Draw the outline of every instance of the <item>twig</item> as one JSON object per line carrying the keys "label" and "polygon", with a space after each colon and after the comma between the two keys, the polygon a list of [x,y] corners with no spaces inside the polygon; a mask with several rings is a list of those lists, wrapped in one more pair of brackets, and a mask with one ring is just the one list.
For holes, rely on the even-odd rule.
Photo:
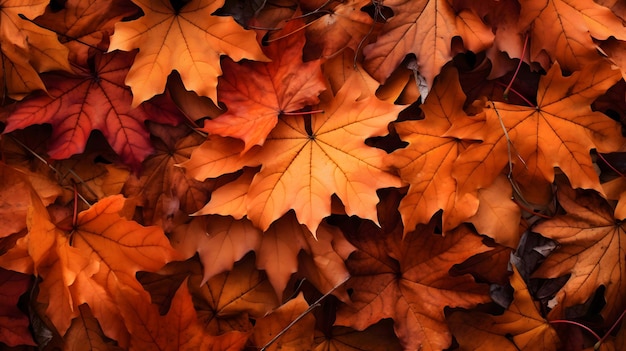
{"label": "twig", "polygon": [[328,296],[331,294],[338,288],[350,279],[350,277],[348,277],[342,281],[321,297],[312,304],[303,312],[291,322],[283,329],[277,334],[260,349],[260,351],[264,351],[277,340],[283,335],[294,325],[298,322],[314,309],[317,307],[321,306],[321,302]]}

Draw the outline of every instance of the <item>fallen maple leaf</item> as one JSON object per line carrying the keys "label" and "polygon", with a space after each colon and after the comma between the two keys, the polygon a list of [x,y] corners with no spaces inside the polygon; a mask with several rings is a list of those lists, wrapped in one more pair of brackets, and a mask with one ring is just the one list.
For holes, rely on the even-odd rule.
{"label": "fallen maple leaf", "polygon": [[[189,174],[199,180],[218,176],[223,172],[232,172],[247,166],[262,165],[260,172],[255,175],[246,194],[247,217],[259,228],[266,231],[272,223],[290,209],[294,209],[299,222],[306,225],[312,233],[316,232],[321,220],[330,214],[331,195],[336,194],[344,204],[348,214],[376,220],[375,206],[378,201],[375,191],[381,188],[401,185],[398,178],[387,172],[380,158],[385,152],[368,146],[364,142],[367,138],[385,133],[387,125],[403,107],[380,101],[374,96],[358,100],[361,94],[360,81],[356,77],[349,80],[333,98],[325,98],[318,107],[325,111],[305,119],[300,116],[284,116],[270,134],[262,148],[254,148],[242,157],[236,154],[243,149],[221,138],[210,139],[192,153],[191,160],[181,165],[187,169]],[[205,150],[211,150],[204,156]]]}
{"label": "fallen maple leaf", "polygon": [[111,54],[96,53],[89,67],[78,67],[74,75],[49,74],[44,79],[49,89],[49,95],[40,94],[17,104],[7,119],[8,124],[4,134],[33,124],[50,123],[54,127],[48,154],[54,159],[64,159],[74,154],[83,152],[88,138],[92,130],[98,129],[102,132],[112,147],[120,156],[124,162],[137,169],[144,158],[152,152],[152,147],[149,142],[149,134],[144,124],[146,120],[172,124],[178,123],[181,117],[173,104],[167,100],[159,102],[155,101],[146,103],[137,108],[130,107],[131,93],[122,83],[133,58],[133,53],[118,52]]}
{"label": "fallen maple leaf", "polygon": [[456,123],[472,123],[469,116],[463,111],[465,96],[458,81],[458,74],[455,69],[450,68],[443,71],[425,101],[420,107],[425,115],[425,120],[407,121],[394,124],[395,129],[402,140],[409,143],[408,147],[395,151],[386,158],[386,162],[398,170],[400,177],[409,184],[408,192],[401,202],[399,208],[406,233],[414,230],[417,224],[429,223],[433,215],[443,209],[443,232],[454,228],[475,214],[478,208],[478,199],[472,196],[456,197],[457,185],[456,180],[452,177],[453,167],[458,156],[470,141],[465,142],[459,138],[446,136],[446,132]]}
{"label": "fallen maple leaf", "polygon": [[[583,67],[600,59],[593,39],[605,40],[612,36],[622,40],[626,40],[623,21],[609,9],[597,4],[592,0],[544,0],[519,2],[521,6],[519,22],[519,28],[529,28],[533,39],[530,43],[530,60],[542,62],[545,69],[554,61],[558,61],[561,67],[570,72],[583,69]],[[549,55],[550,60],[545,60],[540,57],[546,53]]]}
{"label": "fallen maple leaf", "polygon": [[251,222],[245,219],[238,220],[231,217],[213,215],[194,218],[191,222],[175,228],[170,238],[173,247],[186,259],[191,257],[197,253],[203,267],[202,285],[206,283],[209,279],[218,274],[233,269],[235,262],[243,258],[248,252],[257,250],[263,237],[262,232],[253,226]]}
{"label": "fallen maple leaf", "polygon": [[371,16],[367,12],[360,10],[364,7],[372,3],[368,0],[351,0],[343,2],[327,2],[317,10],[325,14],[308,25],[306,30],[307,42],[306,51],[327,58],[331,57],[336,55],[346,48],[350,48],[354,53],[360,50],[359,46],[374,29],[375,24]]}
{"label": "fallen maple leaf", "polygon": [[0,268],[0,343],[10,346],[25,345],[35,345],[32,337],[28,329],[30,322],[28,316],[21,311],[17,305],[21,295],[27,293],[31,284],[31,276]]}
{"label": "fallen maple leaf", "polygon": [[318,94],[326,88],[319,60],[302,63],[302,52],[305,42],[304,32],[297,29],[304,24],[301,20],[291,20],[276,35],[285,37],[271,43],[264,48],[264,52],[272,61],[267,63],[246,61],[238,64],[226,59],[221,63],[225,74],[219,79],[218,90],[219,101],[225,104],[229,111],[214,119],[205,121],[202,131],[214,134],[242,139],[245,144],[243,152],[247,151],[254,145],[262,145],[270,132],[276,125],[279,115],[291,113],[319,102]]}
{"label": "fallen maple leaf", "polygon": [[[265,350],[276,350],[297,351],[312,350],[313,338],[313,334],[315,322],[313,315],[308,314],[294,324],[290,323],[306,310],[309,306],[302,293],[299,293],[295,298],[291,299],[267,316],[256,320],[254,332],[251,338],[252,343],[258,348],[263,348]],[[271,344],[267,345],[272,339],[284,330],[286,329],[284,333]]]}
{"label": "fallen maple leaf", "polygon": [[15,0],[3,0],[0,6],[0,49],[2,53],[2,62],[4,83],[1,88],[2,96],[7,95],[12,98],[20,100],[34,90],[39,89],[46,90],[37,73],[55,70],[71,71],[68,59],[68,50],[59,42],[55,33],[49,30],[40,27],[35,24],[31,20],[44,13],[45,9],[49,2],[44,0],[33,0],[29,1]]}
{"label": "fallen maple leaf", "polygon": [[115,342],[105,336],[96,319],[87,304],[78,305],[79,316],[73,320],[71,325],[67,332],[63,337],[64,345],[64,350],[69,351],[80,351],[85,349],[103,351],[122,351],[123,349],[116,345]]}
{"label": "fallen maple leaf", "polygon": [[549,350],[557,350],[560,342],[555,331],[546,319],[539,314],[526,285],[515,266],[511,279],[511,284],[514,290],[513,301],[501,315],[492,315],[482,312],[473,311],[467,312],[456,311],[447,320],[454,335],[458,340],[461,350],[484,350],[485,348],[514,351]]}
{"label": "fallen maple leaf", "polygon": [[434,79],[439,73],[444,64],[452,58],[451,41],[454,36],[461,35],[467,48],[477,53],[490,46],[493,40],[493,32],[470,10],[463,10],[458,12],[453,8],[448,0],[421,0],[417,1],[405,0],[386,0],[383,5],[390,8],[394,14],[385,24],[375,42],[365,47],[363,51],[365,58],[364,66],[379,82],[383,83],[407,55],[414,54],[417,58],[417,66],[420,74],[425,78],[426,86],[430,89]]}
{"label": "fallen maple leaf", "polygon": [[568,274],[572,275],[555,297],[557,304],[551,312],[550,316],[562,316],[565,308],[583,303],[589,299],[602,284],[605,288],[605,300],[612,302],[606,305],[601,313],[610,324],[626,307],[626,297],[623,293],[626,289],[626,263],[624,259],[626,252],[626,240],[624,236],[626,225],[614,219],[613,210],[604,199],[590,192],[575,191],[561,184],[558,195],[559,203],[567,213],[539,223],[533,230],[548,238],[555,240],[559,246],[547,258],[532,276],[537,277],[555,278]]}
{"label": "fallen maple leaf", "polygon": [[352,303],[338,310],[336,324],[362,330],[384,318],[393,318],[395,331],[405,349],[440,350],[447,348],[453,340],[445,322],[444,310],[445,306],[469,308],[490,300],[487,294],[487,287],[477,284],[471,276],[465,275],[452,277],[448,272],[453,265],[461,263],[471,256],[488,250],[479,237],[463,226],[443,237],[433,233],[434,226],[418,226],[417,230],[403,237],[402,226],[387,234],[382,232],[370,222],[365,222],[349,239],[358,249],[350,256],[346,263],[352,276],[346,284],[347,288],[353,291],[351,296]]}
{"label": "fallen maple leaf", "polygon": [[206,333],[198,321],[186,279],[173,297],[167,316],[160,316],[156,305],[151,304],[132,290],[120,289],[115,299],[120,305],[120,309],[124,317],[124,321],[133,337],[131,341],[130,350],[213,350],[233,351],[242,349],[247,339],[247,333],[232,331],[219,336],[214,336]]}
{"label": "fallen maple leaf", "polygon": [[[486,123],[481,132],[475,134],[477,140],[483,138],[483,142],[471,145],[460,155],[455,164],[453,174],[457,180],[459,193],[472,193],[479,189],[490,185],[507,164],[513,165],[513,179],[521,181],[514,176],[521,172],[540,175],[548,182],[554,181],[554,167],[559,167],[569,178],[573,187],[602,190],[589,154],[592,147],[601,152],[610,152],[616,150],[622,145],[623,141],[618,124],[603,114],[591,110],[590,103],[620,79],[619,71],[613,69],[604,62],[586,68],[585,73],[577,72],[567,77],[562,76],[558,62],[554,64],[545,77],[540,80],[537,96],[537,107],[526,107],[497,102],[485,102]],[[526,177],[527,182],[533,180]]]}
{"label": "fallen maple leaf", "polygon": [[[32,262],[34,273],[42,278],[38,300],[47,303],[46,313],[61,335],[65,334],[73,318],[79,315],[78,305],[88,303],[107,336],[116,339],[123,346],[129,342],[127,332],[121,322],[120,310],[112,298],[120,288],[135,290],[139,294],[147,294],[135,277],[136,271],[155,271],[174,258],[175,254],[163,232],[155,227],[143,227],[136,223],[120,217],[118,213],[124,205],[124,199],[120,195],[104,198],[87,210],[77,214],[74,223],[65,221],[58,224],[52,223],[49,213],[33,193],[32,205],[29,210],[29,234],[18,241],[17,245],[1,258],[13,260],[24,255],[19,253],[24,251]],[[55,217],[62,218],[70,213],[62,208],[55,208]],[[69,230],[66,225],[72,226]]]}
{"label": "fallen maple leaf", "polygon": [[139,47],[139,52],[126,78],[126,84],[131,87],[133,94],[132,106],[137,106],[155,95],[163,93],[168,75],[174,70],[178,71],[186,88],[217,102],[216,84],[218,76],[222,73],[219,63],[220,56],[224,54],[236,61],[245,59],[267,61],[256,40],[254,33],[243,29],[230,17],[216,16],[212,14],[224,4],[224,0],[195,0],[179,3],[173,3],[167,0],[148,1],[142,0],[133,0],[143,10],[144,16],[134,21],[117,23],[108,51],[118,50],[131,51]]}
{"label": "fallen maple leaf", "polygon": [[184,170],[174,165],[188,160],[192,150],[205,140],[202,136],[194,132],[193,128],[185,124],[175,127],[152,123],[148,127],[155,150],[154,154],[147,157],[142,164],[142,172],[138,174],[132,174],[124,185],[123,192],[129,199],[132,205],[137,206],[137,212],[140,212],[144,225],[160,225],[166,232],[170,232],[173,227],[181,223],[175,220],[179,217],[186,218],[188,214],[198,211],[209,200],[209,191],[215,186],[213,181],[200,182],[185,175]]}
{"label": "fallen maple leaf", "polygon": [[272,286],[264,273],[256,268],[253,255],[247,255],[236,263],[231,271],[219,274],[208,280],[206,284],[201,284],[203,277],[200,270],[194,270],[194,274],[190,275],[190,286],[199,320],[210,334],[219,334],[234,330],[249,332],[253,327],[249,318],[261,318],[270,312],[280,304]]}
{"label": "fallen maple leaf", "polygon": [[[362,331],[357,331],[351,328],[339,326],[335,326],[328,334],[323,334],[316,330],[314,340],[314,351],[398,351],[403,349],[393,331],[392,323],[387,323],[379,322]],[[388,322],[391,320],[384,320]]]}
{"label": "fallen maple leaf", "polygon": [[[335,288],[350,276],[345,266],[344,261],[355,248],[346,240],[341,231],[325,223],[321,223],[318,228],[316,238],[312,235],[304,225],[299,224],[291,212],[273,223],[267,231],[263,233],[257,252],[257,267],[266,271],[269,279],[276,292],[278,298],[282,298],[284,290],[292,274],[300,271],[319,291],[326,292]],[[304,251],[308,259],[303,259],[306,269],[300,266],[300,251]],[[345,294],[338,294],[340,298],[347,299]]]}
{"label": "fallen maple leaf", "polygon": [[54,8],[50,6],[46,7],[46,12],[41,16],[35,19],[35,24],[53,31],[58,34],[60,39],[69,50],[69,58],[71,62],[86,66],[89,55],[89,49],[96,47],[102,50],[106,50],[108,45],[108,36],[113,33],[114,25],[125,17],[129,17],[135,14],[138,9],[131,2],[122,0],[68,0],[63,2],[62,9]]}
{"label": "fallen maple leaf", "polygon": [[521,212],[520,208],[512,199],[512,191],[510,182],[504,175],[500,175],[492,185],[478,191],[479,206],[476,214],[466,221],[473,224],[478,233],[486,235],[492,238],[498,243],[506,246],[510,248],[516,248],[521,237],[520,224]]}

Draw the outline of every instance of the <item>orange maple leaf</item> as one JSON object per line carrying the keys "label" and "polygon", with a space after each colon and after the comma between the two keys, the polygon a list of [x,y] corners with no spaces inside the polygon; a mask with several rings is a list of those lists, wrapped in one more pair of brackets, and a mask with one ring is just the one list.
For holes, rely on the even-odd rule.
{"label": "orange maple leaf", "polygon": [[448,319],[448,323],[463,350],[483,350],[487,348],[492,349],[516,351],[527,350],[557,350],[560,342],[555,331],[546,319],[540,315],[524,281],[515,266],[510,280],[514,291],[513,301],[501,315],[492,315],[477,311],[463,312],[454,312]]}
{"label": "orange maple leaf", "polygon": [[401,185],[399,179],[386,171],[382,161],[384,151],[367,146],[364,142],[367,138],[385,133],[387,125],[403,107],[378,100],[374,95],[358,100],[361,93],[360,82],[355,78],[349,80],[334,97],[323,99],[319,106],[325,113],[312,115],[310,119],[299,116],[283,116],[270,134],[261,148],[254,148],[242,156],[237,155],[242,149],[226,139],[213,137],[193,152],[190,160],[182,164],[190,175],[200,180],[221,175],[221,172],[233,172],[245,166],[262,165],[260,172],[255,175],[246,194],[247,217],[262,230],[267,230],[272,222],[279,218],[289,210],[294,209],[299,222],[306,225],[313,234],[324,217],[330,215],[331,195],[336,194],[344,204],[348,214],[376,220],[376,189]]}
{"label": "orange maple leaf", "polygon": [[471,196],[460,198],[456,197],[457,185],[456,181],[452,176],[454,162],[469,142],[458,138],[446,136],[446,132],[455,124],[477,123],[481,120],[472,121],[463,110],[465,97],[458,80],[458,73],[453,67],[443,71],[425,101],[420,107],[425,115],[425,120],[407,121],[394,124],[395,129],[402,140],[409,143],[407,147],[396,151],[386,157],[386,161],[399,171],[400,177],[409,184],[408,192],[401,202],[399,208],[406,232],[412,231],[417,224],[429,223],[433,215],[443,209],[443,231],[454,228],[477,212],[478,206],[478,198]]}
{"label": "orange maple leaf", "polygon": [[175,127],[153,123],[147,127],[151,134],[151,139],[155,149],[155,153],[144,160],[141,174],[132,174],[124,185],[123,192],[131,204],[137,206],[137,211],[141,211],[144,225],[159,225],[169,232],[174,226],[179,224],[175,220],[182,212],[183,217],[200,209],[209,198],[209,191],[213,186],[211,181],[201,182],[185,176],[184,170],[173,165],[188,160],[192,150],[204,141],[204,137],[194,132],[193,128],[185,124]]}
{"label": "orange maple leaf", "polygon": [[415,54],[417,58],[417,64],[420,74],[425,78],[427,87],[430,88],[436,75],[438,75],[443,65],[452,59],[451,41],[454,36],[461,35],[467,48],[475,52],[479,52],[491,45],[493,38],[493,33],[471,10],[463,10],[457,13],[448,0],[420,0],[416,1],[404,0],[385,0],[384,6],[391,8],[394,14],[383,27],[376,41],[364,48],[365,61],[364,66],[379,82],[383,83],[408,54]]}
{"label": "orange maple leaf", "polygon": [[[257,267],[266,271],[278,297],[282,297],[285,288],[292,274],[298,272],[309,280],[319,291],[326,292],[334,288],[350,276],[344,262],[344,261],[355,248],[346,240],[341,231],[324,222],[319,225],[316,237],[311,234],[304,225],[299,224],[290,212],[272,224],[268,230],[263,234],[257,253]],[[348,298],[345,294],[336,294],[342,298]],[[305,257],[299,255],[302,250]]]}
{"label": "orange maple leaf", "polygon": [[318,94],[326,88],[319,60],[302,63],[302,52],[305,42],[304,32],[298,30],[304,23],[299,20],[291,20],[276,34],[285,36],[264,48],[264,52],[272,61],[268,63],[247,61],[237,64],[230,60],[223,60],[222,65],[225,74],[219,79],[218,96],[220,101],[226,104],[228,111],[214,119],[206,121],[201,129],[211,134],[234,137],[245,141],[244,153],[254,145],[262,145],[270,131],[277,125],[279,115],[296,111],[319,102]]}
{"label": "orange maple leaf", "polygon": [[30,323],[27,315],[18,308],[18,303],[20,296],[28,292],[31,281],[30,276],[28,275],[0,268],[0,343],[10,346],[25,345],[35,345],[28,327]]}
{"label": "orange maple leaf", "polygon": [[434,226],[418,226],[417,231],[406,235],[404,239],[401,226],[388,233],[383,233],[370,222],[366,222],[348,237],[357,249],[346,262],[352,277],[346,284],[346,288],[354,290],[351,296],[352,303],[338,310],[336,324],[362,330],[384,318],[394,318],[394,329],[405,349],[440,350],[447,348],[451,342],[451,336],[445,321],[444,309],[446,306],[467,308],[489,301],[486,286],[478,285],[470,275],[452,276],[447,273],[453,265],[460,263],[474,255],[488,250],[479,237],[463,226],[443,237],[433,233]]}
{"label": "orange maple leaf", "polygon": [[[596,3],[592,0],[544,0],[540,1],[528,1],[520,2],[521,7],[519,22],[519,28],[529,28],[533,38],[530,42],[530,59],[541,63],[546,69],[555,59],[565,70],[573,71],[582,69],[586,65],[598,61],[601,57],[598,53],[593,39],[605,40],[612,36],[622,40],[626,40],[623,21],[609,9]],[[550,56],[548,60],[542,57],[546,53]]]}
{"label": "orange maple leaf", "polygon": [[102,50],[106,50],[108,45],[108,36],[113,34],[114,25],[125,17],[133,16],[136,12],[137,8],[130,2],[122,0],[68,0],[63,2],[63,8],[59,9],[52,6],[47,7],[45,14],[35,19],[36,24],[60,34],[60,40],[69,50],[69,57],[71,62],[81,65],[85,65],[90,56],[89,51],[92,47],[97,47]]}
{"label": "orange maple leaf", "polygon": [[360,50],[359,46],[374,29],[375,24],[371,16],[367,12],[360,10],[364,7],[372,3],[370,0],[351,0],[342,2],[326,2],[324,7],[322,7],[317,10],[326,14],[315,20],[307,26],[306,32],[307,40],[306,50],[310,53],[328,58],[333,56],[339,53],[346,48],[350,48],[354,53]]}
{"label": "orange maple leaf", "polygon": [[204,330],[197,317],[186,279],[173,297],[168,313],[164,316],[159,315],[158,307],[146,300],[143,296],[137,295],[135,291],[123,289],[119,290],[116,297],[126,325],[132,336],[129,350],[201,350],[232,351],[241,350],[247,340],[247,333],[232,331],[219,336],[210,335]]}
{"label": "orange maple leaf", "polygon": [[490,185],[507,164],[513,167],[513,176],[522,173],[535,174],[550,182],[554,181],[555,167],[559,167],[568,177],[573,187],[602,190],[589,153],[594,148],[600,152],[609,152],[617,150],[623,142],[618,123],[601,113],[592,111],[590,105],[595,99],[621,78],[619,71],[612,69],[607,63],[601,62],[588,68],[584,72],[577,72],[567,77],[562,76],[559,65],[555,63],[544,78],[540,80],[537,96],[537,107],[526,107],[497,102],[485,102],[486,123],[483,129],[473,135],[478,139],[483,139],[483,142],[470,145],[459,157],[454,167],[453,175],[457,180],[460,193],[472,192]]}
{"label": "orange maple leaf", "polygon": [[194,274],[190,275],[190,287],[194,300],[199,319],[209,333],[214,334],[220,334],[224,332],[233,330],[248,331],[253,328],[249,318],[261,318],[281,304],[265,274],[256,268],[253,255],[246,255],[243,259],[237,262],[231,271],[219,274],[208,280],[206,284],[200,284],[203,279],[200,270],[194,270]]}
{"label": "orange maple leaf", "polygon": [[229,216],[225,217],[214,215],[194,219],[191,223],[176,228],[171,238],[174,247],[187,258],[192,256],[197,252],[203,265],[203,284],[217,274],[232,269],[234,263],[250,251],[256,251],[256,267],[266,272],[278,298],[282,297],[285,288],[292,275],[297,272],[308,280],[320,291],[329,291],[349,276],[344,261],[354,249],[338,229],[325,223],[320,224],[317,234],[317,239],[313,237],[306,227],[298,223],[292,213],[289,213],[270,226],[264,233],[254,226],[246,219],[236,220]]}
{"label": "orange maple leaf", "polygon": [[48,154],[55,159],[63,159],[84,151],[87,140],[92,130],[97,129],[103,133],[112,147],[121,157],[124,162],[137,169],[144,158],[153,151],[149,141],[149,134],[144,124],[145,119],[164,123],[175,124],[179,122],[181,117],[176,108],[168,99],[151,101],[135,109],[130,106],[132,96],[129,90],[122,84],[133,58],[133,53],[118,52],[111,54],[94,54],[92,65],[76,68],[75,75],[47,74],[44,78],[50,94],[39,94],[19,103],[15,106],[7,120],[8,124],[5,133],[35,124],[50,123],[54,127]]}
{"label": "orange maple leaf", "polygon": [[133,0],[143,10],[144,16],[134,21],[117,23],[110,44],[109,51],[118,50],[130,51],[137,48],[140,50],[124,82],[131,87],[133,94],[132,106],[137,106],[155,95],[163,93],[168,75],[174,70],[178,71],[186,88],[195,91],[200,95],[207,96],[217,103],[216,85],[218,76],[222,73],[219,63],[220,56],[224,54],[236,61],[243,59],[267,60],[256,41],[255,33],[243,29],[230,17],[216,16],[212,14],[224,4],[224,0],[192,0],[187,2],[173,3],[167,0],[148,1],[144,0]]}
{"label": "orange maple leaf", "polygon": [[[252,343],[258,348],[264,347],[263,349],[268,351],[291,350],[310,350],[313,343],[313,334],[315,323],[315,318],[310,314],[306,315],[294,324],[290,323],[306,310],[309,306],[302,293],[299,293],[296,297],[286,302],[267,316],[256,320],[254,332],[251,338]],[[265,347],[270,340],[283,331],[285,332],[271,344]]]}
{"label": "orange maple leaf", "polygon": [[604,199],[591,192],[575,191],[560,183],[558,196],[559,202],[567,213],[539,223],[533,230],[548,238],[555,240],[560,245],[551,253],[534,274],[535,277],[554,278],[568,274],[572,275],[555,297],[557,304],[551,313],[560,318],[565,308],[583,303],[593,296],[597,288],[602,284],[605,288],[605,300],[612,302],[606,305],[601,314],[609,321],[613,321],[626,307],[626,297],[623,293],[626,289],[626,263],[624,259],[626,251],[626,225],[614,219],[613,210]]}
{"label": "orange maple leaf", "polygon": [[2,96],[6,94],[13,99],[22,99],[29,93],[38,89],[46,90],[44,85],[37,73],[55,70],[71,71],[68,59],[69,50],[59,42],[55,33],[49,30],[40,27],[35,24],[31,20],[44,13],[45,9],[49,2],[44,0],[23,1],[19,0],[3,0],[0,7],[0,49],[2,62],[4,83],[1,88]]}
{"label": "orange maple leaf", "polygon": [[162,232],[158,227],[143,227],[135,222],[129,221],[119,216],[118,212],[122,210],[125,201],[121,195],[113,196],[102,199],[86,211],[78,213],[75,219],[64,209],[55,209],[55,218],[62,218],[69,214],[70,216],[58,224],[53,223],[50,215],[36,195],[32,195],[33,200],[29,212],[29,234],[5,255],[0,256],[4,259],[23,251],[29,256],[33,264],[35,274],[42,278],[38,300],[48,303],[47,314],[61,335],[65,334],[73,317],[78,316],[78,306],[88,302],[106,335],[118,340],[122,346],[127,342],[127,333],[120,321],[119,309],[113,300],[116,291],[122,287],[146,294],[135,277],[137,271],[156,271],[177,255]]}

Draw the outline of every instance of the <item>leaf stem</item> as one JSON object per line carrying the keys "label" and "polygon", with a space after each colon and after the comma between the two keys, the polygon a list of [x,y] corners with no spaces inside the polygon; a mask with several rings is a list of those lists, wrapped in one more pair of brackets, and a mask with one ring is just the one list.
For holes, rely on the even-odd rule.
{"label": "leaf stem", "polygon": [[598,341],[602,340],[600,336],[591,329],[585,325],[581,323],[573,321],[567,320],[552,320],[548,322],[551,324],[560,324],[558,323],[566,324],[570,324],[575,325],[582,328],[587,331],[595,337]]}
{"label": "leaf stem", "polygon": [[618,318],[608,331],[605,334],[594,346],[594,350],[598,350],[604,341],[611,333],[616,327],[626,314],[626,309],[625,309]]}
{"label": "leaf stem", "polygon": [[303,318],[314,309],[320,306],[322,301],[331,294],[338,288],[350,279],[350,277],[347,277],[326,293],[312,304],[303,312],[291,322],[283,329],[277,334],[260,349],[260,351],[264,351],[277,340],[283,335],[294,325]]}
{"label": "leaf stem", "polygon": [[508,101],[508,93],[511,89],[511,87],[518,74],[521,67],[521,65],[523,61],[527,47],[528,39],[528,34],[525,35],[524,43],[519,63],[514,74],[504,92],[503,95],[505,101]]}
{"label": "leaf stem", "polygon": [[614,167],[613,165],[606,160],[602,154],[598,152],[597,154],[600,159],[613,171],[623,178],[625,175]]}
{"label": "leaf stem", "polygon": [[[526,102],[529,107],[535,107],[536,105],[531,102],[524,96],[513,88],[510,88],[510,91],[514,93],[519,97],[525,102]],[[504,83],[502,83],[498,81],[496,81],[496,84],[505,87]]]}

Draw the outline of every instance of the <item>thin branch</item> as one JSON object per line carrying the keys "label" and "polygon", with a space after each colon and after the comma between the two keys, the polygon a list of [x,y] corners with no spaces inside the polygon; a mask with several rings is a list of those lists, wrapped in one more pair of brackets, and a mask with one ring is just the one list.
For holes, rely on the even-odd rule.
{"label": "thin branch", "polygon": [[508,101],[508,93],[510,90],[513,83],[517,76],[522,64],[525,53],[527,48],[528,38],[528,34],[526,34],[525,38],[522,52],[519,63],[514,74],[505,90],[503,94],[505,101]]}
{"label": "thin branch", "polygon": [[350,279],[350,277],[348,277],[342,281],[321,297],[312,304],[303,312],[291,322],[260,349],[260,351],[264,351],[275,342],[283,335],[294,325],[298,322],[314,309],[320,306],[322,301]]}
{"label": "thin branch", "polygon": [[622,319],[623,319],[626,314],[626,309],[625,309],[618,318],[608,331],[605,334],[594,346],[594,350],[598,350],[599,349],[601,345],[605,340],[617,326]]}
{"label": "thin branch", "polygon": [[591,329],[585,325],[581,323],[573,321],[567,320],[552,320],[548,322],[551,324],[560,324],[558,323],[565,324],[569,324],[578,326],[587,331],[594,336],[595,339],[599,341],[601,340],[600,336]]}

